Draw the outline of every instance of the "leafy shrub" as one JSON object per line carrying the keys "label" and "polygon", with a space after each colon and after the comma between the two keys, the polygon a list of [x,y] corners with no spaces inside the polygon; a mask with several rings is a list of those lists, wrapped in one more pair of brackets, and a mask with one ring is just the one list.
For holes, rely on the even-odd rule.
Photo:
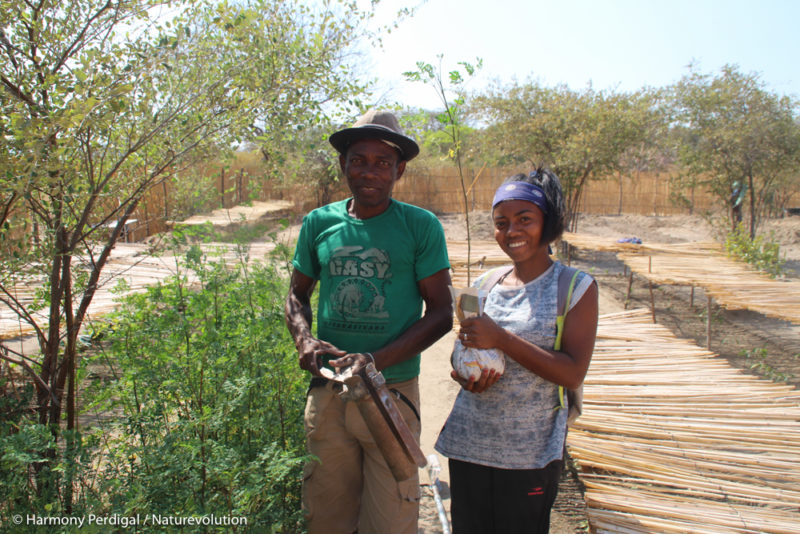
{"label": "leafy shrub", "polygon": [[300,490],[302,466],[305,460],[302,418],[306,380],[297,366],[294,345],[286,330],[282,310],[287,284],[272,267],[248,267],[244,261],[235,268],[226,267],[223,261],[209,261],[196,246],[186,255],[188,271],[128,299],[113,318],[104,359],[115,363],[119,371],[113,386],[96,399],[106,410],[121,409],[124,416],[114,430],[115,440],[104,468],[103,481],[109,513],[129,516],[155,514],[181,517],[207,515],[247,518],[248,526],[238,531],[267,532],[293,532],[300,529]]}
{"label": "leafy shrub", "polygon": [[725,242],[725,248],[729,256],[735,257],[752,265],[756,268],[767,273],[774,278],[781,274],[785,260],[780,257],[779,245],[771,240],[767,240],[762,236],[757,236],[751,241],[749,233],[741,223],[735,230],[727,235]]}
{"label": "leafy shrub", "polygon": [[[161,516],[179,518],[198,516],[245,519],[247,524],[180,526],[180,532],[302,532],[300,504],[302,469],[305,459],[302,416],[307,378],[297,365],[294,345],[285,327],[282,309],[288,283],[277,270],[286,267],[281,258],[274,258],[274,267],[247,265],[245,249],[239,249],[241,260],[234,268],[220,260],[209,260],[198,247],[192,247],[178,265],[179,275],[124,299],[119,310],[91,334],[103,342],[97,351],[83,357],[80,372],[84,416],[93,417],[80,431],[58,431],[39,424],[33,410],[33,387],[13,388],[13,395],[0,395],[0,532],[127,532],[129,527],[14,525],[13,516],[80,518],[91,514],[108,517]],[[165,527],[151,522],[137,525],[136,532],[164,532]],[[0,376],[0,390],[7,391],[6,379]]]}

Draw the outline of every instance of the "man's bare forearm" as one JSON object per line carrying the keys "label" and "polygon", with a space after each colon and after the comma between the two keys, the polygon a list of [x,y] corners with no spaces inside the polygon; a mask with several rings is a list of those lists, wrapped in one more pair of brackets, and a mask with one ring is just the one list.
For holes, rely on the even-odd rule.
{"label": "man's bare forearm", "polygon": [[298,348],[302,340],[311,336],[311,326],[313,318],[310,302],[304,302],[300,300],[294,292],[290,291],[286,299],[285,314],[288,329],[294,340],[295,344]]}

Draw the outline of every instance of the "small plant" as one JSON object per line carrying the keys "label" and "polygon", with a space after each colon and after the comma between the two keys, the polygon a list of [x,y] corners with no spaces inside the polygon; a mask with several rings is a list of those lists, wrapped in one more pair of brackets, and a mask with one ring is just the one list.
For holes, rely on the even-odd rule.
{"label": "small plant", "polygon": [[725,248],[728,255],[744,261],[765,272],[774,278],[782,273],[785,260],[780,257],[779,245],[772,240],[773,236],[768,240],[761,236],[750,239],[749,233],[741,223],[735,230],[727,235],[725,243]]}
{"label": "small plant", "polygon": [[[451,145],[448,156],[455,164],[459,174],[467,235],[467,286],[471,284],[471,237],[470,214],[468,194],[468,186],[462,165],[463,148],[462,143],[462,116],[466,102],[463,92],[463,86],[467,79],[459,70],[449,71],[449,80],[450,90],[446,86],[441,63],[443,56],[439,55],[439,67],[421,61],[417,63],[417,71],[404,72],[404,76],[410,81],[426,83],[435,89],[440,100],[444,107],[444,111],[437,116],[437,120],[444,127]],[[468,77],[473,76],[478,68],[482,68],[482,60],[478,57],[476,66],[466,62],[458,62]],[[457,93],[454,99],[450,99],[448,94],[452,90]]]}
{"label": "small plant", "polygon": [[127,515],[157,512],[169,515],[223,515],[246,517],[252,531],[295,532],[301,528],[299,497],[302,466],[305,460],[302,414],[306,381],[296,364],[294,346],[284,326],[281,303],[286,283],[275,267],[250,266],[242,260],[237,266],[206,258],[197,246],[190,246],[179,276],[127,298],[114,317],[114,331],[108,338],[105,357],[117,364],[119,373],[105,400],[105,410],[116,409],[125,416],[117,423],[112,451],[107,457],[103,483],[111,512]]}
{"label": "small plant", "polygon": [[768,352],[766,348],[745,350],[741,351],[741,355],[745,357],[748,362],[750,369],[756,372],[760,375],[775,381],[783,382],[787,382],[794,377],[791,373],[784,373],[777,370],[767,361],[768,356]]}

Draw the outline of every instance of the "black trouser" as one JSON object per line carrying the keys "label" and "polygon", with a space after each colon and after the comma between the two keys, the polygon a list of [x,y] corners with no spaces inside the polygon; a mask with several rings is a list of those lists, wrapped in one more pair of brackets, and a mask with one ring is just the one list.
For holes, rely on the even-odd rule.
{"label": "black trouser", "polygon": [[563,461],[557,459],[541,469],[523,470],[500,469],[449,459],[452,527],[454,534],[524,534],[536,533],[547,534],[549,530],[550,512],[556,499]]}

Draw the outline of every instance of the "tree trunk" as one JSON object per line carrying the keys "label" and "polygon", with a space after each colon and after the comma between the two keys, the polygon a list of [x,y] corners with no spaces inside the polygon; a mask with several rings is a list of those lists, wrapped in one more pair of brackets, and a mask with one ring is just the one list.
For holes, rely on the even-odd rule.
{"label": "tree trunk", "polygon": [[223,167],[220,172],[220,189],[221,207],[225,209],[225,172]]}

